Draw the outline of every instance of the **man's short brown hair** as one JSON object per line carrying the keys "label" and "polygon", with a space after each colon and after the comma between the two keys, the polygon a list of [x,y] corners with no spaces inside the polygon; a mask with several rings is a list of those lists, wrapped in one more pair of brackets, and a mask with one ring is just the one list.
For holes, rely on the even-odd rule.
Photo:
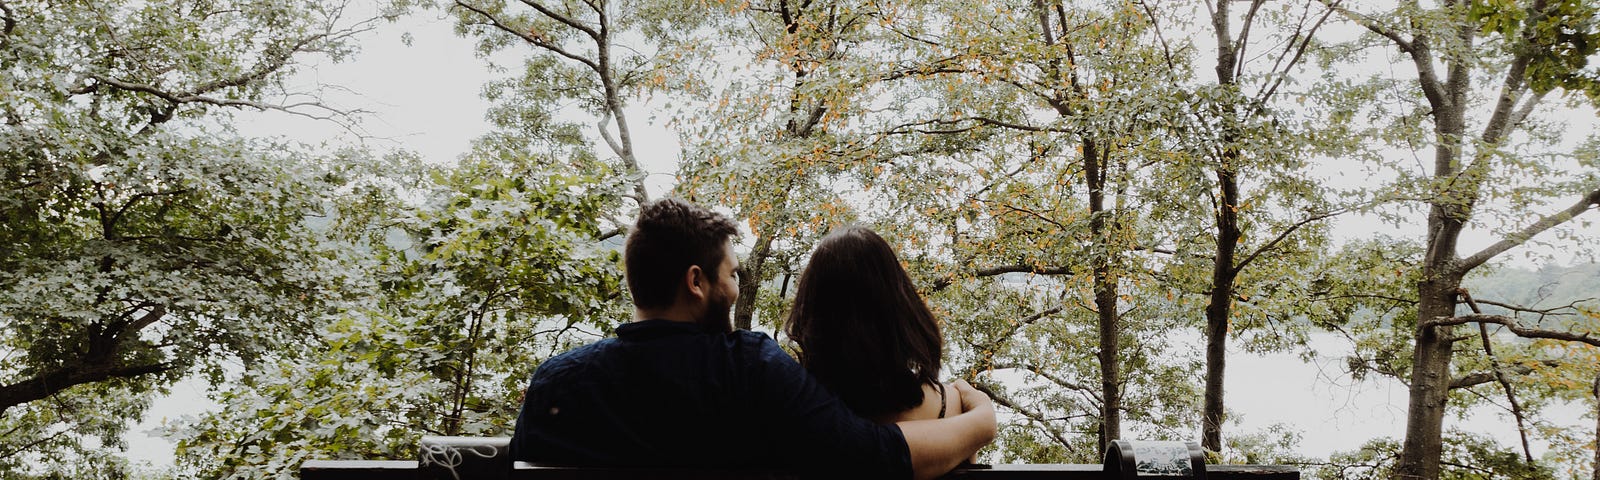
{"label": "man's short brown hair", "polygon": [[713,277],[725,256],[724,244],[737,234],[737,226],[726,217],[680,199],[668,197],[642,206],[637,220],[625,243],[624,252],[625,277],[636,308],[664,308],[673,304],[682,275],[691,266],[698,266]]}

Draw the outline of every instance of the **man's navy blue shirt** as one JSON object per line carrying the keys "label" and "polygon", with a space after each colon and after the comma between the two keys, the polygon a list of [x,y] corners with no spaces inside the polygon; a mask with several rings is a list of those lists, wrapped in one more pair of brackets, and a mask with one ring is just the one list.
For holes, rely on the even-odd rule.
{"label": "man's navy blue shirt", "polygon": [[878,425],[855,415],[764,334],[741,330],[730,333],[711,332],[697,325],[658,319],[620,325],[616,336],[552,357],[538,368],[529,385],[510,445],[512,458],[537,463],[575,465],[762,468],[798,470],[839,469],[867,476],[904,479],[911,476],[910,456],[903,434],[896,425]]}

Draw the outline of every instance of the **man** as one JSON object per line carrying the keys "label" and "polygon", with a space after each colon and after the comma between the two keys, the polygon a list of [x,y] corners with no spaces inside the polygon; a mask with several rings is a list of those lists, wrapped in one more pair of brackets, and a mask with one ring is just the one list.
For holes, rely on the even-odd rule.
{"label": "man", "polygon": [[634,322],[617,327],[616,336],[553,357],[538,368],[527,390],[511,443],[511,458],[530,462],[577,465],[758,468],[840,472],[873,478],[932,478],[944,474],[994,439],[996,426],[992,401],[964,383],[958,383],[963,413],[950,418],[879,425],[856,416],[765,335],[732,328],[728,312],[738,296],[736,272],[739,266],[730,241],[737,233],[735,225],[723,216],[670,197],[644,206],[624,248],[625,276],[636,307]]}

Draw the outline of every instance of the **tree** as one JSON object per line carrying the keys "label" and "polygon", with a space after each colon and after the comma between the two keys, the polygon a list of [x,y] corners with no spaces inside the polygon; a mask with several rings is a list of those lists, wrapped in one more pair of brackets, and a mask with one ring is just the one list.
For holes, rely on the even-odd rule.
{"label": "tree", "polygon": [[348,114],[317,103],[314,96],[285,90],[283,80],[306,56],[321,55],[338,61],[350,53],[348,39],[371,24],[342,18],[343,5],[318,2],[240,3],[236,2],[115,4],[5,1],[0,42],[3,129],[0,133],[0,226],[0,326],[0,420],[8,430],[9,455],[65,456],[94,445],[80,443],[74,430],[118,446],[120,431],[143,411],[151,393],[194,371],[218,377],[228,361],[254,362],[260,355],[300,336],[303,320],[337,298],[349,272],[340,266],[342,247],[329,225],[315,220],[339,194],[338,169],[280,143],[238,138],[227,125],[230,110],[271,110],[348,122]]}
{"label": "tree", "polygon": [[608,332],[623,313],[619,242],[602,240],[606,217],[617,210],[632,182],[594,155],[579,126],[555,119],[552,86],[533,72],[490,84],[485,95],[496,102],[487,115],[494,126],[457,165],[431,166],[403,153],[384,159],[348,158],[347,163],[366,165],[366,202],[345,212],[362,233],[363,275],[371,281],[339,314],[315,319],[315,340],[276,352],[261,368],[242,373],[220,399],[225,408],[173,429],[184,468],[202,477],[261,478],[289,475],[307,458],[413,458],[420,435],[503,435],[510,429],[526,379],[542,360],[577,342]]}
{"label": "tree", "polygon": [[[1230,331],[1263,323],[1249,317],[1272,316],[1288,319],[1305,292],[1283,287],[1287,283],[1273,278],[1296,269],[1276,267],[1275,274],[1250,277],[1247,267],[1259,269],[1297,264],[1326,237],[1319,224],[1343,210],[1325,203],[1323,189],[1308,177],[1306,157],[1343,148],[1334,136],[1318,134],[1325,118],[1298,118],[1279,105],[1308,58],[1306,52],[1316,45],[1316,35],[1334,11],[1308,1],[1298,8],[1285,3],[1268,7],[1265,1],[1250,1],[1240,13],[1232,9],[1235,2],[1205,2],[1205,14],[1215,46],[1214,82],[1202,82],[1177,99],[1191,105],[1193,114],[1175,117],[1177,147],[1185,154],[1169,161],[1179,174],[1165,180],[1172,186],[1188,191],[1193,183],[1184,176],[1210,176],[1210,183],[1195,189],[1211,202],[1203,206],[1177,199],[1172,208],[1178,211],[1209,207],[1201,219],[1177,221],[1172,229],[1180,240],[1172,251],[1177,256],[1195,254],[1184,247],[1195,225],[1208,227],[1210,276],[1201,291],[1206,298],[1204,312],[1206,353],[1201,445],[1220,453],[1225,416],[1224,381]],[[1163,5],[1144,3],[1143,8],[1155,26],[1171,80],[1190,84],[1189,66],[1181,57],[1195,46],[1190,39],[1166,37],[1183,33],[1191,4]],[[1253,316],[1239,311],[1234,304],[1250,297],[1273,305],[1252,305]],[[1176,257],[1167,271],[1173,281],[1187,276],[1175,271],[1191,261]],[[1265,53],[1246,54],[1258,49]]]}
{"label": "tree", "polygon": [[[638,2],[619,5],[604,2],[563,0],[509,2],[502,0],[453,0],[448,2],[427,0],[393,0],[393,4],[405,10],[414,7],[443,8],[456,14],[459,33],[479,39],[479,53],[485,55],[515,45],[525,45],[539,52],[528,59],[528,68],[547,76],[541,79],[559,87],[550,89],[555,95],[575,100],[584,112],[599,117],[596,131],[620,165],[621,174],[633,184],[631,196],[637,204],[649,201],[629,119],[628,104],[650,89],[662,86],[675,64],[672,50],[665,44],[648,42],[670,38],[673,29],[693,30],[695,9],[680,8],[675,2]],[[624,40],[645,39],[645,43],[624,44]]]}
{"label": "tree", "polygon": [[[871,96],[910,76],[882,58],[892,52],[884,25],[898,17],[900,6],[870,1],[770,1],[728,6],[706,12],[719,22],[713,38],[729,45],[697,51],[694,60],[704,67],[696,82],[715,82],[726,86],[697,96],[696,108],[680,117],[686,152],[678,174],[681,182],[676,189],[689,197],[730,207],[737,218],[747,219],[753,235],[752,248],[741,263],[740,294],[733,313],[736,328],[751,329],[760,303],[770,306],[761,313],[777,319],[789,279],[798,275],[803,255],[832,227],[858,220],[861,212],[844,198],[852,192],[851,172],[887,163],[898,154],[879,144]],[[749,51],[749,62],[728,64],[726,56],[729,47]],[[777,293],[764,288],[783,274]]]}
{"label": "tree", "polygon": [[[1523,462],[1516,452],[1503,449],[1493,438],[1461,431],[1451,431],[1446,434],[1447,442],[1442,445],[1441,452],[1444,461],[1462,468],[1445,473],[1441,478],[1452,480],[1485,480],[1501,478],[1538,479],[1558,479],[1549,468]],[[1356,480],[1373,480],[1394,478],[1390,473],[1400,455],[1400,447],[1392,438],[1369,440],[1355,451],[1335,453],[1316,469],[1319,478],[1334,478]]]}
{"label": "tree", "polygon": [[[1080,420],[1091,424],[1096,452],[1107,441],[1121,437],[1124,413],[1163,426],[1180,418],[1167,409],[1181,389],[1151,390],[1138,407],[1124,401],[1127,390],[1148,386],[1134,378],[1159,378],[1171,372],[1150,362],[1164,341],[1136,333],[1163,324],[1158,313],[1129,292],[1141,288],[1146,258],[1134,252],[1147,241],[1152,194],[1161,188],[1149,182],[1151,167],[1171,146],[1160,139],[1160,120],[1177,112],[1176,106],[1156,100],[1170,94],[1170,81],[1158,75],[1159,50],[1150,46],[1151,25],[1133,2],[1106,2],[1068,7],[1058,2],[1003,2],[991,5],[941,4],[924,26],[897,28],[923,71],[940,74],[930,88],[912,92],[905,103],[933,112],[906,119],[894,132],[920,141],[946,164],[901,166],[889,171],[903,216],[892,222],[909,231],[930,230],[920,236],[923,250],[948,251],[929,288],[962,308],[951,316],[975,315],[971,325],[955,324],[951,330],[974,333],[969,374],[997,369],[1020,369],[1042,384],[1040,394],[1056,398],[1021,400],[1027,390],[1010,393],[997,382],[980,382],[1002,405],[1017,411],[1077,458],[1093,459],[1074,444]],[[1079,379],[1081,350],[1095,352],[1093,379]],[[1091,404],[1092,414],[1041,408],[1041,403],[1062,406]],[[997,277],[1026,274],[1047,277],[1036,285]],[[1026,289],[1031,299],[1017,302],[1012,289]],[[975,283],[946,293],[966,281]],[[1084,336],[1097,342],[1082,346]]]}
{"label": "tree", "polygon": [[[1405,93],[1418,96],[1432,136],[1411,139],[1434,150],[1430,170],[1404,179],[1408,192],[1428,208],[1423,255],[1414,267],[1419,273],[1411,366],[1407,426],[1395,475],[1402,478],[1440,479],[1443,425],[1457,344],[1473,337],[1456,333],[1456,326],[1468,323],[1498,324],[1517,336],[1585,342],[1581,334],[1523,326],[1505,316],[1456,315],[1462,277],[1493,259],[1574,218],[1600,203],[1600,185],[1591,178],[1564,183],[1545,180],[1521,189],[1510,172],[1539,163],[1529,150],[1560,145],[1533,129],[1536,110],[1550,93],[1563,91],[1586,96],[1591,103],[1600,97],[1600,76],[1585,63],[1600,45],[1594,6],[1575,1],[1445,1],[1425,6],[1418,2],[1405,2],[1383,15],[1357,12],[1324,0],[1344,16],[1397,48],[1416,70],[1415,89]],[[1541,207],[1559,195],[1577,199],[1574,204],[1498,233],[1500,240],[1474,253],[1460,255],[1461,236],[1499,200],[1523,207]],[[1489,92],[1474,87],[1475,80],[1490,76],[1498,82]]]}
{"label": "tree", "polygon": [[[414,188],[380,195],[390,200],[372,205],[390,208],[378,217],[393,228],[376,228],[370,299],[317,322],[317,338],[302,348],[282,350],[259,368],[244,373],[220,398],[225,408],[175,429],[182,466],[201,477],[268,478],[289,475],[309,458],[413,458],[421,435],[499,436],[509,432],[525,382],[540,360],[610,329],[620,313],[620,255],[615,244],[600,243],[600,213],[618,203],[624,185],[561,172],[549,154],[495,156],[480,151],[454,167],[407,168],[425,176]],[[384,176],[392,182],[408,177],[402,169]],[[409,205],[403,198],[424,197],[422,205]],[[564,166],[583,165],[582,157]]]}
{"label": "tree", "polygon": [[[1100,420],[1099,451],[1109,442],[1122,438],[1124,371],[1121,338],[1128,334],[1122,304],[1124,282],[1133,267],[1128,254],[1136,246],[1142,188],[1138,181],[1141,157],[1150,152],[1153,120],[1162,116],[1161,106],[1136,100],[1160,95],[1147,40],[1150,23],[1127,1],[1067,10],[1060,2],[1035,2],[1024,9],[1028,16],[1014,19],[1026,30],[1016,32],[1014,51],[994,51],[996,66],[1023,65],[1029,73],[1012,77],[1013,68],[972,69],[978,76],[1018,88],[1023,96],[1034,98],[1054,118],[1045,126],[999,121],[983,114],[970,120],[996,127],[1045,134],[1036,148],[1038,167],[1052,168],[1050,157],[1062,156],[1075,163],[1069,175],[1081,178],[1082,213],[1068,215],[1081,218],[1082,233],[1063,228],[1054,233],[1062,236],[1087,235],[1088,243],[1076,254],[1086,256],[1098,342]],[[1022,263],[1016,272],[1067,273],[1062,260],[1053,256]],[[1018,213],[1059,211],[1056,207],[1019,205]],[[1029,118],[1027,113],[1013,113],[1000,118]],[[1070,171],[1059,171],[1050,176],[1060,177]],[[1045,217],[1046,224],[1063,224]]]}

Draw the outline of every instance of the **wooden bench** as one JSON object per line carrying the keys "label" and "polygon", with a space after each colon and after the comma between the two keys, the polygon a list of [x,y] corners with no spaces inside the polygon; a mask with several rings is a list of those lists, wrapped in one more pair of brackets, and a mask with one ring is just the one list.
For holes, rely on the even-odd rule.
{"label": "wooden bench", "polygon": [[[617,480],[643,478],[674,480],[683,479],[740,480],[793,480],[807,477],[790,472],[759,470],[548,466],[517,462],[507,468],[507,446],[510,439],[502,437],[424,437],[418,460],[309,460],[300,467],[301,480],[588,480]],[[1032,479],[1073,480],[1111,480],[1134,477],[1110,471],[1104,465],[1084,464],[1004,464],[1000,465],[976,465],[960,468],[946,475],[945,479],[976,480],[1025,480]],[[1208,480],[1300,480],[1300,472],[1293,467],[1270,465],[1203,465],[1198,473]],[[838,477],[853,477],[848,471],[840,471]],[[1140,476],[1136,478],[1183,478]]]}

